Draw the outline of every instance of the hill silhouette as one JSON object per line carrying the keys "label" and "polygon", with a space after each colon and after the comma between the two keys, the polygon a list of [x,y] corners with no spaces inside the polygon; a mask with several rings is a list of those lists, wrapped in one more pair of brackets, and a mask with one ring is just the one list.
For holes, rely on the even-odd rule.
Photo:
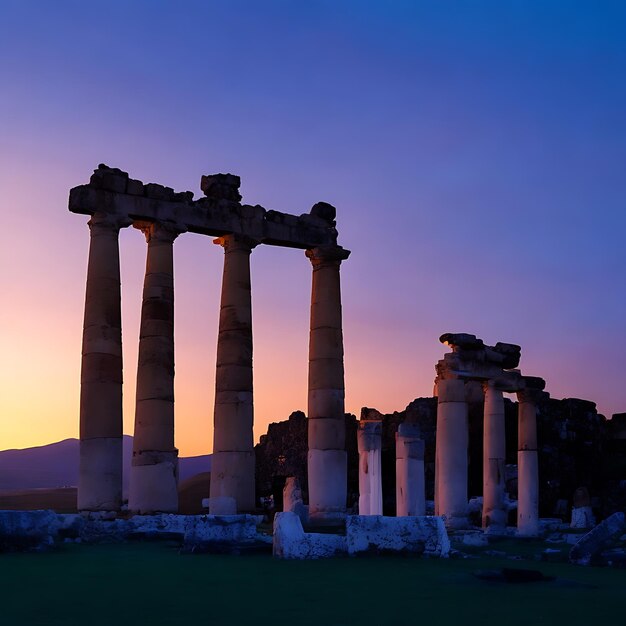
{"label": "hill silhouette", "polygon": [[[60,488],[76,486],[78,482],[79,448],[79,441],[73,438],[42,446],[23,449],[15,449],[0,451],[0,490],[18,490],[48,488]],[[179,479],[183,481],[203,472],[211,472],[211,455],[179,458]],[[123,439],[123,488],[127,493],[132,453],[132,437],[126,434]]]}

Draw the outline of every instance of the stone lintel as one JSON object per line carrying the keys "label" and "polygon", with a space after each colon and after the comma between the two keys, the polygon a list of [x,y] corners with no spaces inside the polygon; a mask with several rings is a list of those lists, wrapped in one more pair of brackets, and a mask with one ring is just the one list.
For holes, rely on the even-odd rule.
{"label": "stone lintel", "polygon": [[308,214],[297,216],[250,205],[240,204],[237,200],[238,177],[231,175],[216,175],[203,177],[203,188],[207,196],[194,202],[192,192],[175,192],[172,188],[130,179],[127,173],[101,165],[93,174],[89,184],[75,187],[69,191],[69,210],[74,213],[90,215],[97,213],[113,217],[129,224],[133,221],[162,222],[173,223],[190,232],[217,237],[230,234],[245,236],[266,244],[303,249],[308,249],[336,245],[337,233],[335,227],[333,207],[324,203],[317,203]]}
{"label": "stone lintel", "polygon": [[525,388],[517,392],[517,398],[519,403],[526,402],[531,402],[535,404],[546,401],[550,397],[548,393],[539,389],[533,388]]}
{"label": "stone lintel", "polygon": [[482,339],[478,338],[474,335],[466,333],[446,333],[440,336],[440,342],[448,346],[452,349],[453,353],[458,354],[461,359],[472,361],[482,361],[495,364],[506,370],[516,368],[519,364],[521,353],[521,347],[516,344],[499,342],[492,346],[486,345]]}

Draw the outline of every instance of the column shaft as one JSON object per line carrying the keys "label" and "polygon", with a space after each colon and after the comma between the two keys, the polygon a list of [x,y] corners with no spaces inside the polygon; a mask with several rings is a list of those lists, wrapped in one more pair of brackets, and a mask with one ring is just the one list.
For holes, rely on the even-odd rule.
{"label": "column shaft", "polygon": [[493,383],[490,381],[484,385],[485,398],[484,403],[483,441],[483,499],[482,522],[483,528],[497,531],[506,529],[507,513],[505,505],[505,483],[504,479],[505,461],[505,419],[504,404],[502,392],[494,387]]}
{"label": "column shaft", "polygon": [[225,248],[217,353],[216,390],[214,417],[214,441],[210,493],[210,514],[222,514],[253,511],[255,507],[255,461],[253,449],[253,381],[252,358],[252,322],[250,268],[250,253],[256,242],[234,235],[228,235],[214,241]]}
{"label": "column shaft", "polygon": [[340,283],[340,262],[348,257],[349,252],[338,246],[309,249],[306,253],[313,266],[309,355],[308,432],[308,467],[309,509],[311,517],[320,521],[345,515],[347,492],[347,454],[345,448],[344,380],[342,322]]}
{"label": "column shaft", "polygon": [[165,512],[176,512],[178,508],[177,479],[178,471],[178,452],[174,446],[174,309],[173,242],[179,231],[167,224],[141,223],[135,225],[145,233],[148,245],[142,304],[138,362],[135,425],[130,482],[129,510],[142,513]]}
{"label": "column shaft", "polygon": [[468,414],[464,382],[458,379],[438,380],[438,397],[436,443],[436,471],[437,475],[436,490],[436,513],[445,517],[445,523],[448,528],[455,529],[467,527],[468,451]]}
{"label": "column shaft", "polygon": [[381,462],[382,434],[382,423],[378,421],[360,421],[358,425],[357,438],[359,457],[359,515],[382,515],[382,485]]}
{"label": "column shaft", "polygon": [[119,240],[119,228],[129,225],[111,216],[96,214],[89,221],[90,239],[83,332],[80,407],[80,440],[78,502],[78,510],[119,510],[122,498],[122,357]]}
{"label": "column shaft", "polygon": [[520,391],[518,395],[518,500],[517,519],[517,529],[519,535],[528,536],[536,536],[539,531],[539,524],[538,499],[539,485],[536,418],[537,412],[536,403],[531,393]]}
{"label": "column shaft", "polygon": [[396,434],[396,516],[425,516],[425,489],[424,442],[420,437],[421,433],[418,424],[401,423]]}

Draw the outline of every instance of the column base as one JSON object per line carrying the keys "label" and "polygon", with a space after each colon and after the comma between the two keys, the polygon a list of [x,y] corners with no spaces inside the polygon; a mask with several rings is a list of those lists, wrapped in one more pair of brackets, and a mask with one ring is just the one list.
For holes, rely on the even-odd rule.
{"label": "column base", "polygon": [[130,477],[129,510],[141,514],[164,513],[176,513],[178,509],[178,493],[176,475],[176,468],[174,463],[168,461],[150,465],[131,465]]}
{"label": "column base", "polygon": [[498,510],[494,509],[483,514],[482,521],[482,528],[487,532],[492,532],[496,533],[506,529],[508,516],[507,512],[503,510]]}
{"label": "column base", "polygon": [[345,450],[328,450],[310,449],[308,453],[309,514],[311,519],[332,518],[338,519],[345,515],[346,511],[347,489],[347,454]]}
{"label": "column base", "polygon": [[255,457],[253,451],[219,451],[213,453],[211,461],[211,474],[210,499],[218,502],[217,498],[234,498],[236,502],[236,513],[242,513],[255,511]]}
{"label": "column base", "polygon": [[79,460],[79,477],[77,507],[79,511],[119,511],[122,503],[122,438],[117,436],[112,438],[103,438],[85,439],[80,441]]}

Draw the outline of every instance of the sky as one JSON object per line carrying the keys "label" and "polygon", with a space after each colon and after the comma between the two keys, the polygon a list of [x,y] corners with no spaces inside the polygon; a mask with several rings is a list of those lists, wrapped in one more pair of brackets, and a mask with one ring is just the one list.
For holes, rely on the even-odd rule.
{"label": "sky", "polygon": [[[244,202],[299,215],[321,200],[336,205],[340,244],[353,252],[342,268],[347,411],[358,414],[363,406],[398,412],[416,397],[432,395],[435,363],[447,349],[437,339],[443,332],[470,332],[492,344],[500,340],[522,345],[521,372],[545,378],[551,396],[592,399],[604,415],[626,411],[626,286],[626,2],[566,1],[274,1],[68,1],[0,0],[0,206],[3,230],[0,263],[0,449],[29,447],[77,436],[82,321],[89,236],[86,217],[67,211],[69,188],[86,183],[99,162],[121,168],[135,178],[201,194],[200,175],[227,171],[241,176]],[[255,438],[297,409],[306,411],[311,266],[302,251],[261,246],[252,252],[255,401]],[[185,233],[175,241],[176,443],[183,457],[211,452],[217,327],[223,251],[207,237]],[[140,232],[130,227],[120,235],[124,358],[124,432],[132,435],[140,307],[146,245]]]}

